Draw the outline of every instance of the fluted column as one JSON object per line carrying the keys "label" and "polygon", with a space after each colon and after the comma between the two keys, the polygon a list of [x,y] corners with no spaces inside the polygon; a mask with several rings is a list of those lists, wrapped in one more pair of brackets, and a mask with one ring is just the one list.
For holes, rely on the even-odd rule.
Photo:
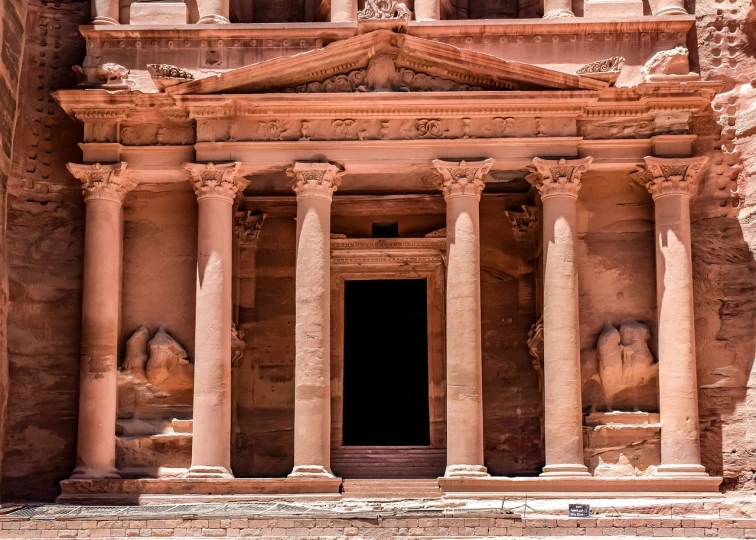
{"label": "fluted column", "polygon": [[414,16],[417,21],[435,21],[441,19],[440,8],[440,0],[415,0],[414,5]]}
{"label": "fluted column", "polygon": [[567,18],[571,18],[575,16],[572,10],[572,0],[544,0],[544,19]]}
{"label": "fluted column", "polygon": [[649,2],[653,16],[665,16],[688,15],[688,14],[685,8],[685,0],[650,0]]}
{"label": "fluted column", "polygon": [[135,186],[125,175],[126,162],[113,165],[86,165],[68,164],[68,169],[82,184],[86,208],[82,308],[82,320],[77,454],[76,467],[71,478],[117,478],[116,455],[117,352],[119,336],[123,233],[122,205],[126,194]]}
{"label": "fluted column", "polygon": [[119,25],[119,0],[92,0],[91,5],[91,15],[92,19],[91,24],[98,25]]}
{"label": "fluted column", "polygon": [[230,11],[230,5],[229,0],[197,0],[197,6],[199,14],[199,18],[196,24],[226,24],[230,23],[229,15]]}
{"label": "fluted column", "polygon": [[231,380],[233,204],[237,193],[245,188],[248,182],[237,176],[240,163],[212,164],[185,163],[184,168],[188,170],[198,202],[198,242],[196,298],[192,462],[187,478],[232,478],[230,462],[231,424]]}
{"label": "fluted column", "polygon": [[539,190],[543,206],[544,296],[543,320],[544,327],[545,450],[546,462],[542,476],[565,476],[588,475],[583,453],[581,378],[578,285],[576,257],[577,223],[577,200],[582,174],[592,162],[592,157],[576,160],[546,160],[534,158],[534,172],[527,180]]}
{"label": "fluted column", "polygon": [[446,477],[477,477],[488,476],[484,461],[483,418],[480,283],[479,203],[484,186],[484,177],[493,165],[494,159],[472,162],[453,162],[436,160],[432,163],[443,178],[439,186],[446,201],[447,245],[446,319],[447,411],[447,460]]}
{"label": "fluted column", "polygon": [[689,200],[696,191],[697,177],[708,158],[669,159],[646,157],[646,172],[636,178],[645,185],[653,197],[655,210],[656,263],[658,326],[659,388],[661,426],[661,451],[662,463],[658,470],[659,475],[705,475],[705,468],[701,466],[694,322],[694,309]]}
{"label": "fluted column", "polygon": [[342,172],[337,166],[329,163],[296,163],[287,171],[297,198],[296,282],[295,369],[294,467],[290,477],[333,477],[330,467],[330,228],[332,196],[340,184]]}
{"label": "fluted column", "polygon": [[331,22],[357,22],[357,17],[358,5],[357,0],[331,0]]}

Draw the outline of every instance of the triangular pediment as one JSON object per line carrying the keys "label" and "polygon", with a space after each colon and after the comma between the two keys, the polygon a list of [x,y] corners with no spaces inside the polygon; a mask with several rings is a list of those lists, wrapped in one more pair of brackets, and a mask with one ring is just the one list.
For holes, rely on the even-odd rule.
{"label": "triangular pediment", "polygon": [[400,33],[385,29],[381,29],[330,44],[323,48],[288,57],[281,57],[226,72],[220,75],[179,84],[165,90],[171,94],[246,94],[296,92],[330,93],[370,91],[375,92],[461,91],[574,90],[598,90],[608,87],[609,83],[589,77],[566,73],[526,63],[509,61],[490,55]]}

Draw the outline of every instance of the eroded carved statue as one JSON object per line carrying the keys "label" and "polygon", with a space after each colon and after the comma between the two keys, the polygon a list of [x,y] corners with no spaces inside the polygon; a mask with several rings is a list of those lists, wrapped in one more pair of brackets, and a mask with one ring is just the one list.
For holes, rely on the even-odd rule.
{"label": "eroded carved statue", "polygon": [[123,66],[115,63],[107,63],[95,64],[90,62],[86,62],[81,66],[73,66],[72,68],[77,76],[79,85],[91,88],[99,88],[112,91],[119,90],[128,90],[130,87],[128,79],[129,74],[129,70]]}
{"label": "eroded carved statue", "polygon": [[650,58],[643,67],[641,71],[643,77],[646,82],[652,82],[666,80],[670,78],[678,79],[682,77],[689,78],[698,78],[698,75],[690,72],[689,50],[681,45],[673,49],[659,52]]}
{"label": "eroded carved statue", "polygon": [[597,341],[596,349],[583,351],[582,358],[583,392],[584,407],[589,407],[591,411],[607,410],[655,412],[658,408],[658,366],[649,348],[650,333],[649,326],[637,321],[629,320],[623,322],[618,329],[609,322],[606,323]]}
{"label": "eroded carved statue", "polygon": [[146,386],[152,393],[156,397],[162,398],[169,397],[174,386],[178,383],[183,387],[185,383],[175,380],[180,378],[179,371],[193,370],[188,358],[188,354],[182,346],[161,327],[152,339],[148,328],[141,325],[126,342],[126,353],[122,367],[122,372],[136,384]]}

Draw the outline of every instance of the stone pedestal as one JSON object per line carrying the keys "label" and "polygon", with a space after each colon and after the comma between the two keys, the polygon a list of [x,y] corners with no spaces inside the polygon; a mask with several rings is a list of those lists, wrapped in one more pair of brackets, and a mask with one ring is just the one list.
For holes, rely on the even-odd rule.
{"label": "stone pedestal", "polygon": [[584,6],[584,18],[603,18],[626,17],[643,17],[643,4],[642,0],[586,0]]}
{"label": "stone pedestal", "polygon": [[546,465],[543,470],[543,476],[568,476],[589,474],[583,462],[580,344],[577,264],[576,266],[577,199],[582,174],[592,162],[592,158],[576,160],[545,160],[537,158],[533,160],[536,172],[527,178],[540,192],[543,208],[544,290],[544,361]]}
{"label": "stone pedestal", "polygon": [[705,468],[701,465],[695,342],[695,331],[689,199],[696,192],[697,178],[708,158],[671,159],[646,157],[646,173],[637,178],[650,192],[654,200],[656,229],[656,265],[657,287],[659,376],[659,401],[662,427],[661,440],[661,452],[662,464],[657,471],[663,475],[705,475]]}
{"label": "stone pedestal", "polygon": [[294,467],[290,477],[332,477],[330,466],[330,225],[332,196],[340,184],[341,170],[331,163],[296,163],[288,170],[297,199],[296,286],[295,371],[295,404]]}
{"label": "stone pedestal", "polygon": [[116,450],[117,365],[120,313],[123,231],[122,205],[125,196],[135,185],[125,177],[126,163],[113,165],[68,165],[69,171],[82,182],[86,211],[83,278],[81,352],[77,454],[76,467],[71,478],[119,478],[115,465]]}
{"label": "stone pedestal", "polygon": [[585,462],[592,474],[597,477],[626,477],[649,476],[653,474],[661,461],[660,452],[660,418],[658,413],[628,412],[611,412],[607,413],[592,413],[585,418],[584,436]]}
{"label": "stone pedestal", "polygon": [[188,12],[186,4],[182,2],[135,2],[130,5],[130,25],[183,25],[188,23]]}
{"label": "stone pedestal", "polygon": [[483,428],[480,281],[479,203],[484,186],[483,178],[491,168],[493,159],[475,162],[451,162],[436,160],[432,162],[443,178],[440,188],[446,201],[447,229],[447,286],[446,290],[447,394],[447,460],[446,477],[475,477],[488,476],[484,461]]}
{"label": "stone pedestal", "polygon": [[232,478],[230,462],[231,423],[231,346],[232,324],[232,263],[233,203],[238,191],[243,190],[248,182],[236,177],[240,164],[236,163],[214,165],[188,164],[183,165],[189,171],[198,202],[198,240],[195,337],[195,380],[194,385],[192,463],[187,476],[197,478]]}

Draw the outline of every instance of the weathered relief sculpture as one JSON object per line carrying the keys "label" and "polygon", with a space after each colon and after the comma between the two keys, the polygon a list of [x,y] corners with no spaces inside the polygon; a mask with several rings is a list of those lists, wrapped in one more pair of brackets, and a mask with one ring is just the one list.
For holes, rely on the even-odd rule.
{"label": "weathered relief sculpture", "polygon": [[174,379],[180,376],[177,372],[182,371],[192,371],[186,350],[161,327],[150,341],[150,332],[146,327],[140,326],[126,343],[126,354],[123,364],[123,373],[129,377],[134,383],[147,386],[156,397],[165,398],[171,395],[169,391],[176,383]]}
{"label": "weathered relief sculpture", "polygon": [[112,91],[119,90],[128,90],[130,87],[128,79],[129,74],[129,70],[123,66],[115,63],[97,63],[100,57],[92,57],[92,61],[88,58],[82,66],[73,66],[73,70],[77,76],[78,84],[85,87],[94,88],[99,88]]}
{"label": "weathered relief sculpture", "polygon": [[699,79],[698,75],[690,71],[689,50],[681,45],[673,49],[659,52],[650,58],[642,68],[641,72],[645,82],[656,82],[672,79],[679,80],[683,77],[686,79]]}
{"label": "weathered relief sculpture", "polygon": [[244,331],[235,324],[232,324],[231,349],[232,385],[232,448],[238,447],[239,443],[239,436],[241,431],[239,426],[238,419],[239,381],[240,375],[239,371],[246,346],[244,339]]}
{"label": "weathered relief sculpture", "polygon": [[658,366],[648,346],[650,331],[647,325],[636,321],[626,321],[621,324],[619,330],[608,321],[598,339],[596,350],[583,351],[583,394],[584,408],[589,407],[591,411],[610,410],[654,412],[658,410]]}

